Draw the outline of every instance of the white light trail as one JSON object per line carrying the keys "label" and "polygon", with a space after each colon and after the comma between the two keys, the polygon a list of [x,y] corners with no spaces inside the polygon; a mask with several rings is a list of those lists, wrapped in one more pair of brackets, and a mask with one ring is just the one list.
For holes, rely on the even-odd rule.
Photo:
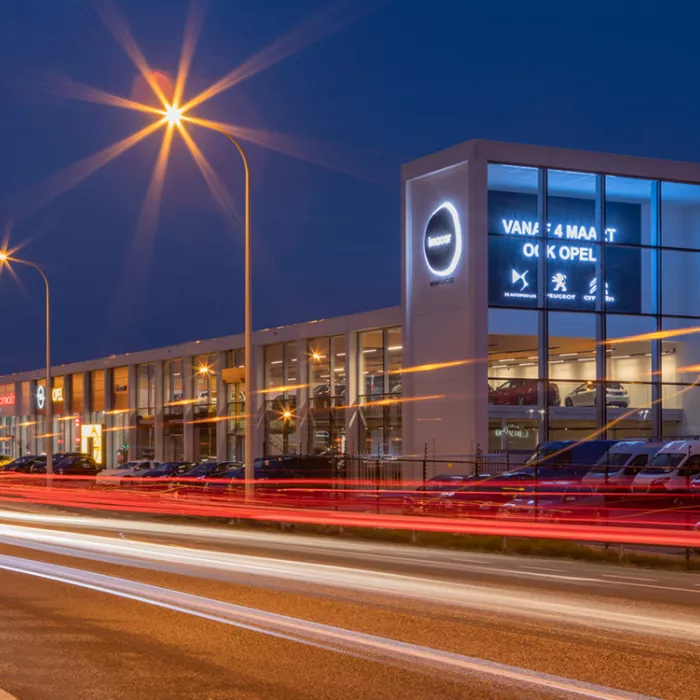
{"label": "white light trail", "polygon": [[20,573],[101,592],[296,642],[362,658],[394,664],[409,664],[411,668],[442,671],[468,678],[476,677],[503,684],[533,687],[561,698],[584,698],[600,700],[656,700],[647,696],[608,688],[583,682],[515,667],[314,622],[147,584],[68,567],[9,556],[0,556],[0,569]]}
{"label": "white light trail", "polygon": [[[345,566],[337,566],[163,544],[70,532],[52,531],[37,528],[0,524],[0,543],[62,555],[153,570],[248,584],[254,576],[259,587],[282,587],[307,593],[326,587],[392,596],[432,604],[439,603],[494,613],[544,620],[550,624],[577,624],[598,630],[603,629],[675,639],[700,644],[700,615],[684,611],[660,611],[647,605],[622,607],[611,603],[574,595],[563,598],[546,591],[521,590],[491,585],[459,584],[416,576],[392,574]],[[665,587],[671,590],[700,595],[700,590]],[[591,577],[578,580],[589,583],[607,583]],[[119,530],[128,523],[116,523]]]}

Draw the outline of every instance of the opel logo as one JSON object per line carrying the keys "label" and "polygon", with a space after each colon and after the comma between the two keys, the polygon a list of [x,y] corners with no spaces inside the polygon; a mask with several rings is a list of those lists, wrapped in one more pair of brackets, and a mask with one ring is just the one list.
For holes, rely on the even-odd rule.
{"label": "opel logo", "polygon": [[36,396],[36,400],[38,409],[43,409],[45,405],[46,397],[45,392],[45,388],[41,385],[37,387]]}
{"label": "opel logo", "polygon": [[424,237],[424,251],[428,267],[436,276],[445,277],[453,274],[461,257],[462,247],[462,233],[458,214],[454,206],[450,203],[444,203],[432,214],[427,224]]}

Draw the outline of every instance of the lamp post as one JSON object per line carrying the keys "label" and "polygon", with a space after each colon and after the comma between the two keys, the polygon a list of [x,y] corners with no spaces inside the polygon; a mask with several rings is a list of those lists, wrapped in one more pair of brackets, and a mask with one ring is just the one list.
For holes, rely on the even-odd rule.
{"label": "lamp post", "polygon": [[52,421],[53,417],[52,404],[53,400],[51,382],[50,337],[50,295],[48,279],[42,269],[33,262],[12,256],[5,252],[0,252],[0,266],[11,263],[15,263],[29,266],[38,271],[44,281],[45,287],[46,331],[46,368],[45,401],[44,408],[46,440],[47,447],[46,452],[46,471],[48,476],[53,473],[53,458]]}
{"label": "lamp post", "polygon": [[[245,495],[247,501],[253,497],[254,489],[254,450],[252,408],[253,386],[252,335],[252,295],[251,254],[250,199],[250,171],[247,157],[239,141],[227,131],[221,128],[214,128],[228,138],[235,146],[239,153],[243,163],[245,175],[245,302],[244,356],[246,385],[245,433],[244,452],[245,484]],[[183,110],[179,106],[171,105],[165,110],[165,117],[172,126],[179,126],[183,117]]]}
{"label": "lamp post", "polygon": [[244,357],[246,384],[245,436],[244,451],[245,477],[245,492],[246,500],[252,499],[254,492],[254,451],[252,406],[254,393],[253,388],[252,331],[252,289],[251,254],[250,199],[250,175],[249,164],[245,153],[238,140],[229,133],[221,131],[236,147],[241,157],[244,166],[245,176],[245,298],[244,345]]}

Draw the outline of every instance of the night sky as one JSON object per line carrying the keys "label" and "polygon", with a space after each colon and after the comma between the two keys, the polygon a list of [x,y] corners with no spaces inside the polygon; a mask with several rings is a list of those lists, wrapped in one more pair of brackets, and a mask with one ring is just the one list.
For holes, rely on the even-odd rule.
{"label": "night sky", "polygon": [[[334,32],[201,106],[197,115],[289,135],[283,142],[305,158],[301,160],[253,145],[248,148],[253,175],[254,326],[261,328],[400,304],[400,164],[462,141],[485,138],[687,160],[700,160],[698,64],[695,21],[685,11],[681,22],[670,4],[660,15],[658,3],[587,3],[569,7],[559,2],[468,2],[464,0],[392,0],[382,3],[357,2],[316,25]],[[24,0],[0,6],[0,84],[2,92],[0,194],[0,218],[19,254],[43,265],[52,283],[54,364],[242,331],[242,225],[223,218],[183,143],[175,139],[156,233],[135,239],[136,224],[160,142],[160,131],[59,197],[38,208],[47,178],[151,122],[151,116],[61,97],[53,87],[61,75],[125,97],[139,89],[136,70],[88,1]],[[330,5],[316,0],[211,0],[186,93],[190,96]],[[43,360],[43,289],[37,273],[17,267],[22,287],[4,272],[0,280],[0,373],[40,367]],[[185,0],[127,0],[119,6],[152,68],[175,73],[187,8]],[[242,213],[243,172],[236,150],[222,136],[193,127],[190,132],[232,193]],[[338,28],[334,18],[356,15],[356,20]]]}

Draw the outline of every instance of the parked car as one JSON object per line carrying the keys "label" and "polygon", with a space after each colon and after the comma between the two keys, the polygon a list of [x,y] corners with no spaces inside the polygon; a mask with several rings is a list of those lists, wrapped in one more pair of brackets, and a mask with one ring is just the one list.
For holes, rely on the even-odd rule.
{"label": "parked car", "polygon": [[[75,454],[68,454],[53,463],[53,472],[55,475],[78,476],[95,476],[100,471],[100,467],[92,457],[81,453]],[[46,473],[46,460],[36,464],[32,471],[35,473]]]}
{"label": "parked car", "polygon": [[577,482],[563,481],[552,481],[530,486],[498,509],[498,515],[502,517],[514,517],[530,519],[535,517],[552,521],[573,520],[596,520],[605,517],[605,499],[603,494],[597,492],[594,487]]}
{"label": "parked car", "polygon": [[175,476],[179,476],[191,470],[195,466],[190,462],[179,462],[175,461],[162,463],[140,474],[140,478],[170,478]]}
{"label": "parked car", "polygon": [[115,485],[119,485],[123,479],[128,479],[131,477],[140,477],[146,471],[154,468],[161,463],[153,460],[136,460],[127,462],[112,469],[106,469],[100,472],[96,480],[97,483],[103,485],[108,484]]}
{"label": "parked car", "polygon": [[44,455],[37,455],[27,454],[7,464],[0,469],[5,472],[10,472],[29,473],[34,466],[40,463],[45,463],[46,459]]}
{"label": "parked car", "polygon": [[548,441],[540,444],[528,459],[520,470],[528,471],[535,479],[582,479],[590,469],[609,449],[619,441],[613,440],[571,440],[567,441]]}
{"label": "parked car", "polygon": [[193,466],[189,469],[177,475],[179,480],[183,483],[195,486],[202,485],[197,482],[202,482],[206,479],[217,479],[221,478],[228,472],[242,466],[241,462],[231,461],[210,460]]}
{"label": "parked car", "polygon": [[663,447],[651,460],[648,467],[641,471],[633,481],[632,490],[637,493],[651,493],[665,495],[688,495],[691,491],[691,485],[695,478],[700,477],[700,440],[679,440],[666,443]]}
{"label": "parked car", "polygon": [[654,442],[639,440],[621,441],[609,448],[606,452],[582,479],[582,483],[594,486],[604,486],[607,490],[618,491],[631,491],[633,482],[636,476],[644,469],[663,446],[664,442]]}
{"label": "parked car", "polygon": [[443,492],[447,493],[455,491],[454,489],[481,479],[490,478],[491,474],[467,475],[459,475],[450,474],[434,476],[427,480],[423,485],[419,486],[409,493],[403,496],[403,512],[406,514],[415,514],[422,513],[427,502],[435,498],[437,492]]}
{"label": "parked car", "polygon": [[421,506],[421,512],[427,514],[448,516],[469,514],[476,515],[488,515],[496,512],[499,506],[512,499],[515,495],[534,483],[532,474],[526,471],[513,471],[487,478],[474,480],[474,482],[450,491],[442,491],[432,498],[426,497]]}
{"label": "parked car", "polygon": [[[494,405],[537,405],[539,400],[539,382],[535,379],[511,379],[489,392],[489,402]],[[560,406],[560,396],[558,386],[551,382],[548,387],[548,406]]]}
{"label": "parked car", "polygon": [[[592,381],[587,381],[575,388],[565,399],[565,406],[587,406],[591,407],[596,405],[596,401],[598,385]],[[614,382],[608,382],[606,385],[606,402],[607,406],[612,407],[625,408],[629,407],[629,396],[628,392],[621,384]]]}

